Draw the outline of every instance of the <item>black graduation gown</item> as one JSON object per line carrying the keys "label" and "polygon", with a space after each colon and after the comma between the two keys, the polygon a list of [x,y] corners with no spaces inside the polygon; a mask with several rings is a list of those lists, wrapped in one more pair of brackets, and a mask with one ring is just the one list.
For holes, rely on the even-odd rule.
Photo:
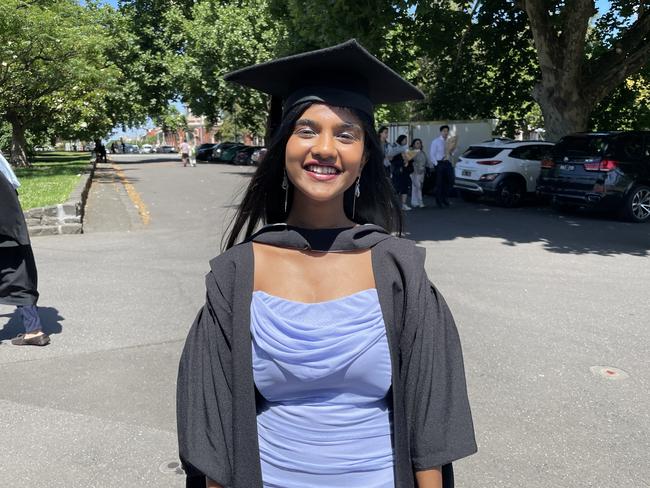
{"label": "black graduation gown", "polygon": [[[414,471],[443,466],[444,488],[453,487],[452,462],[476,452],[476,444],[466,388],[460,340],[451,314],[443,298],[428,280],[424,267],[424,251],[411,241],[394,237],[376,225],[364,225],[342,231],[326,244],[329,251],[345,251],[370,248],[377,290],[386,328],[392,366],[391,404],[393,415],[393,436],[395,455],[395,488],[412,488],[416,486]],[[252,241],[299,249],[323,249],[311,246],[319,232],[291,228],[283,224],[265,227],[248,241],[234,247],[210,261],[211,269],[206,278],[207,297],[191,328],[181,357],[177,389],[177,414],[180,457],[187,474],[187,487],[205,488],[205,475],[227,488],[262,488],[256,420],[256,400],[258,396],[253,380],[250,326],[250,306],[252,297],[254,268]]]}
{"label": "black graduation gown", "polygon": [[15,189],[4,176],[0,173],[0,303],[11,305],[35,305],[38,299],[37,284],[37,271],[24,216]]}
{"label": "black graduation gown", "polygon": [[0,236],[8,237],[22,245],[29,245],[30,241],[26,223],[24,217],[17,195],[17,192],[4,175],[0,172]]}

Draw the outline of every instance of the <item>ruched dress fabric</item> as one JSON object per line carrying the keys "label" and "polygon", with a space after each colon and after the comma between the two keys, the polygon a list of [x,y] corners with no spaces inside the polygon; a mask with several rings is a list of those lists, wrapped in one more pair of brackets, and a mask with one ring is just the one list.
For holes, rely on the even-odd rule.
{"label": "ruched dress fabric", "polygon": [[251,323],[254,382],[264,400],[258,408],[257,425],[263,484],[264,488],[331,488],[337,486],[372,488],[394,488],[394,457],[391,436],[391,416],[387,396],[391,383],[391,364],[384,322],[376,289],[369,289],[341,298],[324,302],[308,303],[294,301],[274,296],[261,291],[254,292],[251,304]]}

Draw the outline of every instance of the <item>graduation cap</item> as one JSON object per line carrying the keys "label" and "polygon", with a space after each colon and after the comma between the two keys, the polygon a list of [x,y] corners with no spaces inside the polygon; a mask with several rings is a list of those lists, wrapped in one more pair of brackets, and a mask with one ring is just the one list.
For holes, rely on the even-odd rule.
{"label": "graduation cap", "polygon": [[316,101],[331,105],[357,109],[373,118],[374,106],[378,104],[399,102],[425,98],[421,91],[372,55],[355,40],[352,39],[338,45],[281,58],[241,69],[225,75],[224,79],[272,95],[269,119],[269,128],[271,132],[279,125],[282,115],[298,104],[309,101]]}

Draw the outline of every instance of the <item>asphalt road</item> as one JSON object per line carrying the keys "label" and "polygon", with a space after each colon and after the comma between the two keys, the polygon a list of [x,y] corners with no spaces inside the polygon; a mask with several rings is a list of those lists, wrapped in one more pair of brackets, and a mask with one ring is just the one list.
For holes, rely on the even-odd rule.
{"label": "asphalt road", "polygon": [[[409,212],[407,219],[408,236],[426,247],[428,275],[444,294],[455,316],[463,342],[468,383],[480,453],[456,464],[457,487],[555,487],[650,488],[650,354],[650,225],[634,225],[587,214],[561,215],[533,205],[514,210],[456,201],[450,210],[431,208]],[[13,309],[0,306],[0,482],[0,487],[90,488],[183,487],[183,478],[176,470],[174,395],[176,368],[184,337],[204,296],[203,279],[210,258],[219,252],[222,235],[251,169],[209,164],[184,169],[175,155],[115,156],[122,176],[106,171],[94,185],[88,209],[88,233],[77,236],[38,237],[32,240],[40,274],[41,308],[46,330],[52,334],[52,344],[45,348],[18,348],[7,341],[20,330]],[[140,207],[124,183],[141,198]]]}

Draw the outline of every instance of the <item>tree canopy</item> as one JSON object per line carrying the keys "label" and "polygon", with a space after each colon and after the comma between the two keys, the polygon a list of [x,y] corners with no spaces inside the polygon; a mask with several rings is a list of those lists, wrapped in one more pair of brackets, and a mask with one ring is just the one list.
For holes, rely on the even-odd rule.
{"label": "tree canopy", "polygon": [[[129,97],[130,79],[122,69],[123,54],[129,50],[121,42],[128,34],[113,8],[91,4],[82,6],[73,0],[5,0],[0,6],[0,45],[4,46],[0,54],[0,118],[12,126],[11,162],[21,165],[27,164],[26,144],[27,134],[89,139],[106,133],[117,124],[143,120],[147,112]],[[117,51],[116,45],[123,45],[123,50]]]}
{"label": "tree canopy", "polygon": [[355,37],[381,60],[423,89],[427,100],[378,108],[377,122],[436,119],[499,118],[499,132],[511,135],[530,126],[544,125],[551,140],[574,130],[642,128],[650,126],[649,64],[650,48],[650,10],[647,0],[612,0],[608,11],[596,16],[594,0],[457,0],[373,0],[369,2],[302,0],[120,0],[118,9],[92,2],[82,5],[76,0],[4,0],[0,5],[0,131],[12,128],[12,161],[24,164],[26,139],[35,136],[86,138],[105,135],[113,126],[139,124],[149,117],[162,122],[169,115],[169,100],[181,99],[196,115],[204,115],[212,125],[227,120],[229,129],[262,134],[268,101],[265,95],[224,82],[223,75],[234,69],[292,53],[323,47]]}

